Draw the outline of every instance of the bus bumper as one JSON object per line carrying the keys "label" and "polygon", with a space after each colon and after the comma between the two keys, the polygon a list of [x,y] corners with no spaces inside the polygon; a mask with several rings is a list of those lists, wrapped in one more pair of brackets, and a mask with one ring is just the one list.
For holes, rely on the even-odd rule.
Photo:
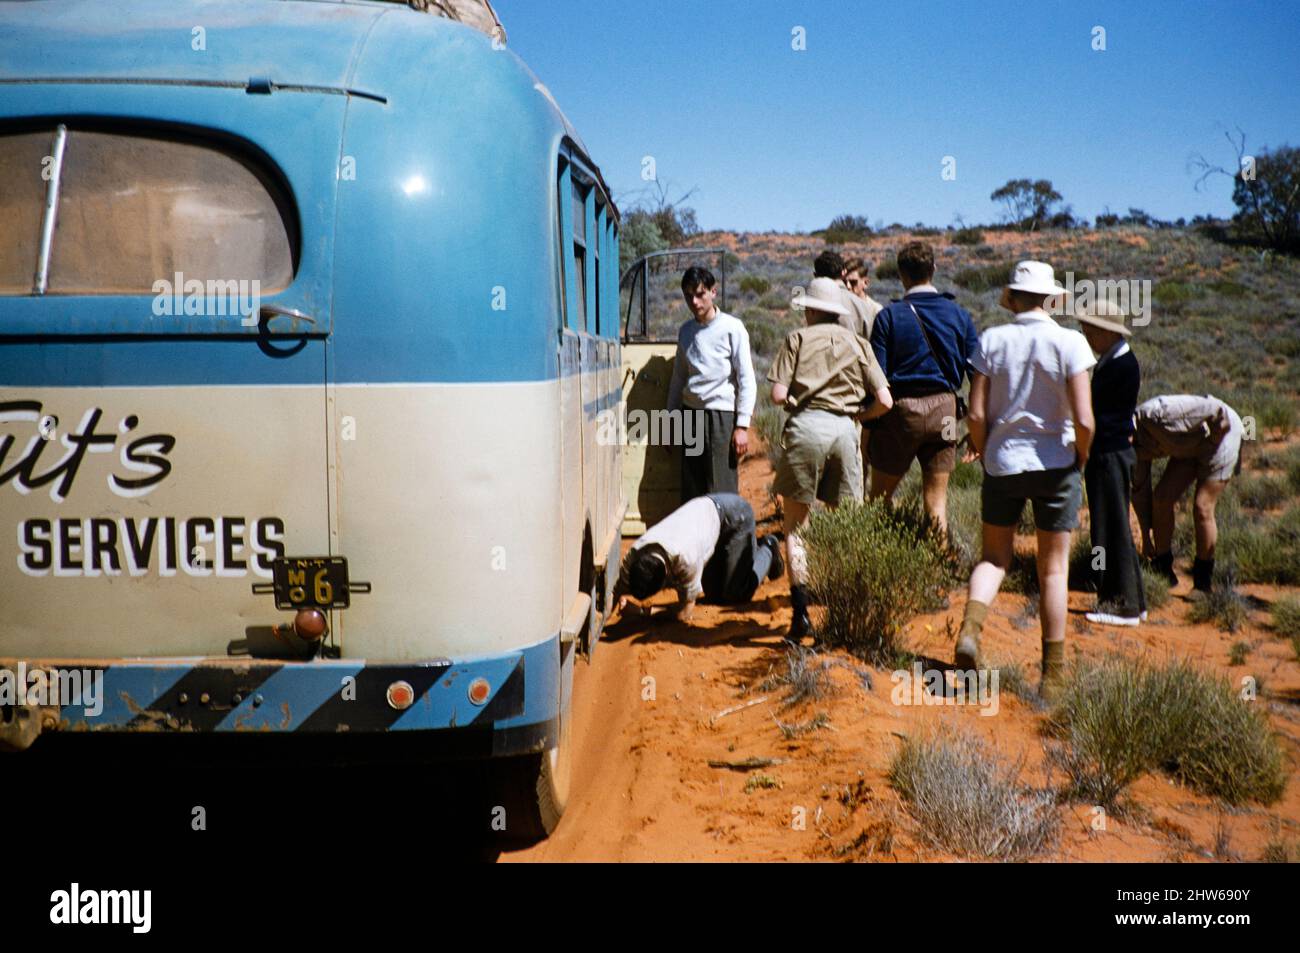
{"label": "bus bumper", "polygon": [[[21,750],[45,732],[337,734],[422,732],[470,736],[477,742],[465,748],[471,755],[502,756],[542,751],[556,744],[561,698],[560,646],[558,636],[532,646],[498,655],[459,660],[443,659],[409,662],[373,662],[351,659],[284,661],[218,657],[126,659],[0,659],[0,747]],[[389,699],[404,693],[399,683],[407,684],[414,701],[400,710]]]}

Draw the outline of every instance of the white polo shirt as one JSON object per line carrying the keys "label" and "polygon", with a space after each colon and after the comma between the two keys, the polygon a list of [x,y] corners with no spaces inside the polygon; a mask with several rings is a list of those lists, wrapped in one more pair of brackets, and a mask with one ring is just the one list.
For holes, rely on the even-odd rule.
{"label": "white polo shirt", "polygon": [[666,583],[675,588],[683,599],[696,599],[703,593],[702,578],[703,572],[717,545],[721,530],[721,520],[717,506],[709,496],[700,496],[689,501],[650,528],[634,543],[625,560],[624,566],[629,565],[634,553],[648,545],[659,545],[664,552],[667,571]]}
{"label": "white polo shirt", "polygon": [[1061,327],[1047,312],[1033,311],[1016,314],[1015,322],[988,329],[980,337],[979,348],[969,359],[974,370],[990,378],[987,407],[988,437],[983,458],[985,473],[995,476],[1063,468],[1075,464],[1074,430],[1067,380],[1097,363],[1082,333]]}

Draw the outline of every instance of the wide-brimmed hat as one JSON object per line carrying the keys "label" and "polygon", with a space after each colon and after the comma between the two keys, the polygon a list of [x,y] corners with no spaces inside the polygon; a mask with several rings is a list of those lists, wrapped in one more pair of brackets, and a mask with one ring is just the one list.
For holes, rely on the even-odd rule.
{"label": "wide-brimmed hat", "polygon": [[842,303],[843,288],[834,280],[827,277],[819,277],[812,280],[806,290],[792,298],[792,305],[797,308],[814,310],[842,315],[850,315],[850,309]]}
{"label": "wide-brimmed hat", "polygon": [[1065,292],[1065,288],[1055,279],[1053,266],[1045,262],[1033,260],[1026,260],[1017,263],[1012,271],[1011,280],[1007,287],[1012,290],[1045,295],[1058,295]]}
{"label": "wide-brimmed hat", "polygon": [[1100,298],[1086,306],[1076,308],[1074,316],[1078,321],[1109,331],[1117,333],[1126,338],[1131,336],[1132,332],[1128,325],[1130,317],[1125,310],[1106,298]]}

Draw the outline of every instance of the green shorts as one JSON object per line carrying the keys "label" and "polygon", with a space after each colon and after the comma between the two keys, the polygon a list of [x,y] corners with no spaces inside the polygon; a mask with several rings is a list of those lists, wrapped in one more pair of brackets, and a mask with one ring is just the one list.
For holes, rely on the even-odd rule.
{"label": "green shorts", "polygon": [[860,447],[860,427],[851,417],[820,410],[806,410],[792,416],[786,424],[782,440],[782,452],[772,490],[786,499],[809,505],[819,499],[831,506],[849,498],[860,502],[863,497],[863,474]]}
{"label": "green shorts", "polygon": [[984,475],[981,494],[982,521],[991,525],[1005,527],[1017,525],[1027,499],[1032,501],[1035,525],[1038,530],[1052,532],[1071,531],[1077,527],[1082,494],[1081,475],[1077,467],[1025,472],[1001,476]]}

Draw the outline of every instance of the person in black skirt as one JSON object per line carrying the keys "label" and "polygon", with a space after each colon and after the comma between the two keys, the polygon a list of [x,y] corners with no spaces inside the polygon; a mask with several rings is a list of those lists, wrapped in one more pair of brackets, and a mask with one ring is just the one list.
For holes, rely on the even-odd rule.
{"label": "person in black skirt", "polygon": [[1104,298],[1075,314],[1090,347],[1099,357],[1090,383],[1097,434],[1084,473],[1090,519],[1092,553],[1090,560],[1097,586],[1098,603],[1096,611],[1085,614],[1089,622],[1136,627],[1147,615],[1142,571],[1129,520],[1132,478],[1137,456],[1133,447],[1134,417],[1140,385],[1140,366],[1127,341],[1131,333],[1122,310]]}

